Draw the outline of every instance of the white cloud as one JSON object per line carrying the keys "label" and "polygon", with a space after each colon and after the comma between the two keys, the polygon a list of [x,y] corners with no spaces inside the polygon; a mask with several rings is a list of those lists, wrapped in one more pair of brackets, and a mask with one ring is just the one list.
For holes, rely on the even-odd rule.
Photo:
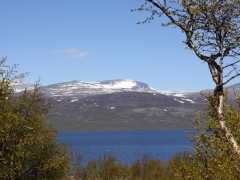
{"label": "white cloud", "polygon": [[65,49],[64,52],[69,53],[73,53],[78,52],[78,49],[73,48],[71,49]]}
{"label": "white cloud", "polygon": [[62,51],[58,49],[54,49],[53,51],[52,49],[52,53],[57,53]]}
{"label": "white cloud", "polygon": [[68,59],[79,58],[84,58],[82,57],[86,56],[90,54],[87,52],[80,52],[82,53],[68,55],[67,57]]}
{"label": "white cloud", "polygon": [[140,70],[139,69],[136,73],[139,75],[146,75],[147,73],[147,72]]}
{"label": "white cloud", "polygon": [[79,52],[78,49],[74,48],[70,49],[62,49],[64,50],[58,49],[54,49],[50,52],[55,53],[66,53],[70,54],[65,57],[69,59],[78,58],[82,58],[88,55],[91,55],[87,52]]}
{"label": "white cloud", "polygon": [[56,49],[52,50],[52,53],[63,53],[61,52],[68,53],[74,53],[78,52],[78,49],[74,48],[70,49],[63,49],[65,50]]}

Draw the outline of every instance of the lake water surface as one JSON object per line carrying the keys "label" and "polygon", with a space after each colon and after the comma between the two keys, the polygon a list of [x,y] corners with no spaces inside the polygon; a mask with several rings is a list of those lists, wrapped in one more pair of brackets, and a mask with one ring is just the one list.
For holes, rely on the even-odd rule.
{"label": "lake water surface", "polygon": [[167,160],[185,149],[192,151],[191,143],[186,134],[186,130],[148,130],[150,131],[142,130],[138,130],[134,131],[110,131],[88,132],[59,132],[58,142],[65,142],[70,145],[70,149],[75,151],[75,155],[81,154],[83,157],[83,165],[93,159],[97,160],[99,156],[103,157],[104,154],[108,155],[112,155],[116,157],[118,162],[121,162],[131,164],[138,159],[142,159],[143,155],[148,155],[149,158],[153,158],[161,160]]}

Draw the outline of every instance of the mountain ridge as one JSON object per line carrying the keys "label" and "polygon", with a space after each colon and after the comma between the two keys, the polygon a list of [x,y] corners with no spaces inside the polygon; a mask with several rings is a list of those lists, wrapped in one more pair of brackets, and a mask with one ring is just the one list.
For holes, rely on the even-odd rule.
{"label": "mountain ridge", "polygon": [[[137,92],[142,92],[159,93],[168,95],[183,96],[187,93],[193,93],[195,92],[175,91],[163,91],[155,89],[151,87],[145,83],[128,79],[116,79],[114,80],[108,80],[96,82],[89,82],[78,80],[76,80],[68,82],[62,82],[49,85],[40,87],[42,91],[43,89],[48,95],[55,96],[59,95],[63,95],[67,96],[75,94],[103,94],[107,93],[124,92],[132,92],[130,91]],[[34,84],[24,83],[16,83],[18,84],[14,85],[16,92],[20,92],[20,91],[24,90],[24,85],[29,89],[33,88]],[[51,91],[51,94],[48,94],[48,91]]]}
{"label": "mountain ridge", "polygon": [[[192,128],[192,124],[188,121],[194,118],[196,109],[199,110],[203,110],[206,105],[206,99],[197,92],[193,92],[159,91],[152,88],[145,83],[131,80],[107,80],[107,81],[88,83],[90,82],[78,81],[74,81],[62,83],[59,83],[41,87],[44,92],[46,97],[51,99],[56,108],[50,109],[47,121],[60,131],[82,131],[105,130],[136,130],[140,129],[144,130],[159,129],[181,129]],[[234,96],[229,96],[231,102],[234,102]]]}

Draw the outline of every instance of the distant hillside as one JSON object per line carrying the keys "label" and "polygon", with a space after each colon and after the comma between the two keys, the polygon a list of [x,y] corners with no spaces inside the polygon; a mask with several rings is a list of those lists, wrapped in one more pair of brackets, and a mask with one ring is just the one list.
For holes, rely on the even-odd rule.
{"label": "distant hillside", "polygon": [[[60,131],[75,131],[98,130],[122,130],[145,129],[181,129],[192,128],[192,124],[188,121],[195,117],[194,108],[201,110],[206,106],[206,99],[197,92],[181,92],[159,91],[150,87],[144,83],[131,80],[111,80],[92,83],[81,81],[75,81],[55,84],[43,87],[42,88],[45,92],[46,97],[51,98],[53,103],[56,107],[50,110],[48,121]],[[235,88],[239,91],[240,83],[230,87],[231,89]],[[235,97],[231,96],[229,101],[233,102]],[[29,83],[27,87],[31,87]]]}

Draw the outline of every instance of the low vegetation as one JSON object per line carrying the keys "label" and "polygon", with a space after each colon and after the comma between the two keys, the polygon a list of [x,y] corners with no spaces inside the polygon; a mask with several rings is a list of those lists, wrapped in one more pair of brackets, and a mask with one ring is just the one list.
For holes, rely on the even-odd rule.
{"label": "low vegetation", "polygon": [[75,173],[75,179],[81,180],[86,179],[93,180],[97,179],[108,180],[122,179],[127,180],[138,180],[142,179],[147,180],[157,180],[162,179],[169,180],[174,178],[173,174],[170,171],[172,164],[176,164],[179,160],[183,158],[183,154],[179,154],[169,161],[165,162],[160,161],[155,159],[149,159],[145,156],[140,160],[135,161],[132,165],[116,162],[116,157],[109,155],[104,155],[104,157],[97,160],[93,160],[87,163],[86,167],[82,167],[81,162],[81,155],[74,167]]}

